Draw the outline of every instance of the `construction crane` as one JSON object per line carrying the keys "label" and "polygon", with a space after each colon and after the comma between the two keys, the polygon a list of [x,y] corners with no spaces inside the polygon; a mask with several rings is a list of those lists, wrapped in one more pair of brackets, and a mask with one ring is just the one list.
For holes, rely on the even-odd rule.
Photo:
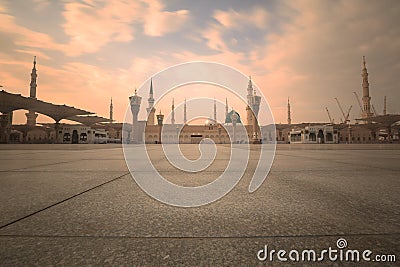
{"label": "construction crane", "polygon": [[335,99],[343,116],[344,120],[346,117],[346,116],[342,107],[338,99],[338,98],[335,97]]}
{"label": "construction crane", "polygon": [[333,119],[332,119],[329,111],[327,107],[325,107],[327,113],[329,118],[329,120],[331,124],[335,124],[334,123]]}
{"label": "construction crane", "polygon": [[335,97],[335,99],[343,116],[344,121],[343,122],[345,123],[349,122],[349,114],[351,110],[352,106],[352,105],[350,106],[348,110],[347,115],[345,114],[343,109],[338,99],[338,98]]}
{"label": "construction crane", "polygon": [[352,108],[352,106],[351,104],[348,110],[347,114],[345,118],[345,122],[349,121],[350,122],[349,118],[350,112]]}
{"label": "construction crane", "polygon": [[377,116],[377,113],[375,108],[373,104],[371,104],[372,110],[373,108],[374,116]]}
{"label": "construction crane", "polygon": [[358,96],[357,92],[353,91],[355,92],[353,92],[356,98],[360,108],[361,112],[363,112],[363,108],[360,100]]}

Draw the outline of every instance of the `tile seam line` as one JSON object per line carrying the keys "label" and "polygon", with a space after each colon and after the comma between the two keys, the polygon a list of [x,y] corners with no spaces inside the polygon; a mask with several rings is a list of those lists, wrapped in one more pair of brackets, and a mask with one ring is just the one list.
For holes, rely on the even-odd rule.
{"label": "tile seam line", "polygon": [[112,179],[97,185],[89,188],[83,191],[78,193],[59,201],[52,204],[36,211],[19,218],[0,226],[0,230],[6,227],[23,220],[28,218],[39,213],[51,208],[68,201],[74,198],[84,194],[98,188],[115,181],[124,177],[130,174],[131,173],[127,172],[123,174]]}
{"label": "tile seam line", "polygon": [[126,236],[98,235],[27,235],[5,234],[0,234],[0,238],[63,238],[67,239],[69,238],[73,238],[114,239],[251,239],[274,238],[317,238],[340,237],[355,237],[378,236],[396,236],[400,235],[400,233],[355,233],[353,234],[327,234],[305,235],[275,235],[253,236]]}
{"label": "tile seam line", "polygon": [[60,164],[71,163],[81,161],[80,158],[79,160],[65,161],[53,163],[47,164],[42,164],[31,166],[20,168],[11,169],[7,170],[2,170],[5,171],[12,171],[27,170],[31,168],[43,167],[56,165]]}

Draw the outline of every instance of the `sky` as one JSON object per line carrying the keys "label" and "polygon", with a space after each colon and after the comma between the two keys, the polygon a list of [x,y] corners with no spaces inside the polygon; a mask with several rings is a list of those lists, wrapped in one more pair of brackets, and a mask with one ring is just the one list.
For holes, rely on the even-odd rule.
{"label": "sky", "polygon": [[[362,96],[361,78],[362,56],[366,56],[369,75],[371,101],[379,115],[383,110],[383,97],[387,96],[387,113],[400,113],[400,74],[400,1],[345,0],[329,1],[306,0],[292,1],[195,1],[173,0],[99,1],[0,0],[0,83],[6,91],[29,96],[29,87],[33,56],[37,56],[38,83],[37,92],[38,99],[58,104],[66,104],[94,112],[108,118],[110,98],[114,99],[114,120],[123,121],[129,103],[128,98],[134,93],[135,87],[147,86],[150,77],[168,67],[190,61],[210,61],[229,66],[251,77],[268,102],[277,123],[287,123],[287,98],[290,97],[293,123],[308,122],[328,122],[327,107],[335,121],[340,121],[341,113],[334,99],[338,98],[345,110],[352,104],[351,120],[359,116],[361,112],[352,91]],[[181,104],[185,98],[191,98],[195,89],[191,86],[174,95],[176,105]],[[17,111],[14,115],[14,123],[25,123],[24,111]],[[243,107],[232,100],[232,106],[245,118]],[[214,91],[214,95],[221,103],[226,96],[223,91]],[[50,118],[40,114],[38,122],[51,122]],[[156,96],[158,87],[162,87],[155,77],[153,83]],[[166,102],[158,108],[168,110],[170,103]],[[142,110],[146,105],[147,95],[143,95]],[[219,117],[223,112],[223,105],[218,105]],[[212,107],[208,107],[207,113],[212,114]],[[177,114],[177,121],[182,119],[181,114]],[[247,83],[243,83],[243,92],[247,87]]]}

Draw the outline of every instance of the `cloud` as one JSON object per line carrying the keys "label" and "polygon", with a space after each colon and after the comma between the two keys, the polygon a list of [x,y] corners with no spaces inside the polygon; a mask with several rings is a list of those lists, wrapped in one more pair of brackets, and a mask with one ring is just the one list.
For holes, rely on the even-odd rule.
{"label": "cloud", "polygon": [[17,52],[30,55],[33,57],[34,56],[36,56],[41,59],[45,59],[47,60],[51,59],[47,54],[37,50],[21,49],[16,49],[15,52]]}
{"label": "cloud", "polygon": [[[14,17],[4,12],[0,13],[0,32],[10,35],[16,45],[34,48],[40,48],[54,50],[65,50],[65,45],[61,44],[58,44],[47,34],[31,30],[25,27],[18,25],[15,21]],[[2,6],[1,9],[6,11],[6,7]]]}
{"label": "cloud", "polygon": [[[269,13],[265,8],[258,6],[254,6],[253,8],[242,11],[237,11],[233,9],[229,9],[228,11],[219,10],[213,11],[213,17],[216,21],[211,21],[206,29],[200,30],[202,37],[207,40],[208,47],[213,50],[220,51],[228,50],[230,46],[234,47],[244,45],[238,41],[248,40],[250,35],[254,33],[256,29],[259,30],[264,30],[267,28],[269,20]],[[239,34],[233,30],[239,30],[241,34]],[[233,33],[233,37],[228,35]],[[252,49],[250,46],[248,49]]]}
{"label": "cloud", "polygon": [[248,11],[238,12],[232,9],[228,10],[229,11],[216,10],[213,17],[223,26],[227,28],[241,28],[245,26],[253,26],[257,28],[263,29],[267,27],[268,18],[269,16],[267,10],[261,7],[257,6]]}
{"label": "cloud", "polygon": [[140,1],[89,1],[86,3],[73,2],[65,4],[63,15],[65,19],[63,26],[64,31],[71,39],[68,50],[65,52],[69,55],[75,56],[80,54],[97,52],[102,47],[108,43],[113,42],[127,42],[132,41],[135,37],[135,25],[142,24],[144,32],[144,34],[151,36],[162,36],[168,33],[174,32],[179,30],[189,18],[189,12],[186,10],[179,10],[174,12],[164,11],[164,6],[160,1],[148,0]]}
{"label": "cloud", "polygon": [[170,33],[175,32],[182,28],[189,19],[189,10],[179,10],[172,12],[167,11],[163,11],[164,5],[160,1],[148,0],[143,0],[147,5],[143,13],[143,17],[142,17],[144,29],[144,34],[151,36],[161,36]]}
{"label": "cloud", "polygon": [[[28,25],[24,28],[18,19],[9,14],[4,4],[0,4],[0,29],[15,53],[6,57],[0,54],[4,70],[0,76],[6,85],[12,83],[28,90],[31,62],[18,61],[23,55],[19,53],[36,54],[47,60],[40,64],[39,85],[39,94],[58,103],[69,103],[95,111],[102,111],[107,109],[110,94],[120,94],[122,98],[115,97],[116,109],[119,103],[125,109],[128,95],[153,73],[175,64],[193,60],[215,61],[232,66],[252,77],[272,105],[277,121],[286,121],[286,107],[287,95],[291,98],[293,121],[327,121],[325,107],[329,108],[338,121],[339,112],[333,97],[341,98],[343,107],[353,106],[352,118],[357,116],[357,104],[352,94],[355,89],[361,91],[361,57],[366,55],[370,78],[372,101],[378,111],[382,110],[383,95],[388,95],[388,108],[390,112],[400,112],[394,101],[400,98],[398,74],[400,70],[400,29],[397,25],[400,6],[396,1],[386,1],[372,2],[367,5],[361,1],[280,1],[272,5],[261,6],[250,3],[230,8],[214,10],[211,5],[203,15],[194,8],[169,9],[162,1],[109,1],[87,0],[78,2],[63,2],[59,4],[64,8],[62,25],[52,25],[53,30],[64,31],[67,37],[63,43],[56,42],[53,35],[32,30]],[[175,32],[185,37],[188,42],[157,38],[160,47],[147,46],[148,37],[161,37]],[[117,49],[127,47],[118,43],[133,43],[127,51],[131,56],[123,58],[123,63],[109,58]],[[92,102],[75,96],[86,93],[94,97]],[[58,51],[75,58],[63,57],[52,51]],[[201,26],[193,26],[190,21],[202,21]],[[93,57],[78,57],[86,54],[93,54]],[[151,57],[140,55],[144,50]],[[125,54],[124,49],[117,54]],[[55,7],[51,4],[46,10]],[[52,63],[61,66],[57,68]]]}
{"label": "cloud", "polygon": [[[263,15],[253,14],[258,9],[243,10],[214,11],[215,22],[210,22],[208,28],[201,31],[203,38],[207,40],[207,46],[218,53],[207,58],[230,64],[243,71],[251,74],[266,96],[274,110],[277,121],[286,121],[286,107],[287,96],[291,97],[294,121],[327,121],[324,106],[330,107],[333,116],[339,117],[334,97],[342,99],[342,106],[357,106],[352,91],[361,90],[361,57],[366,54],[370,78],[372,102],[379,101],[375,106],[382,106],[383,94],[391,95],[391,99],[400,98],[399,92],[396,88],[397,74],[400,70],[399,58],[400,44],[400,30],[397,26],[400,7],[396,2],[375,2],[365,6],[363,2],[333,1],[305,1],[281,1],[271,10],[265,11]],[[233,49],[236,42],[228,37],[232,32],[241,38],[262,35],[258,40],[253,37],[252,44],[247,46],[239,53]],[[353,109],[352,118],[358,117],[358,112]]]}
{"label": "cloud", "polygon": [[67,55],[76,56],[81,54],[97,52],[103,46],[110,42],[127,42],[134,39],[134,31],[130,24],[137,14],[139,5],[134,2],[119,2],[114,1],[105,4],[100,1],[94,1],[90,4],[88,3],[70,2],[65,4],[63,14],[65,22],[62,26],[66,35],[70,36],[69,49],[65,51]]}
{"label": "cloud", "polygon": [[[62,25],[55,25],[55,27],[60,26],[69,40],[64,43],[56,43],[51,36],[47,34],[32,30],[18,24],[13,16],[6,13],[8,8],[4,5],[0,5],[0,19],[2,22],[0,25],[0,32],[9,34],[16,45],[33,48],[59,51],[69,56],[75,57],[85,54],[98,52],[102,48],[108,44],[113,42],[126,43],[135,39],[135,34],[139,29],[143,29],[144,33],[149,36],[162,36],[169,33],[175,32],[182,28],[189,19],[189,10],[178,10],[173,12],[165,11],[164,6],[160,1],[149,0],[133,1],[114,1],[89,0],[80,2],[64,2],[62,15],[65,21]],[[38,5],[42,9],[49,7],[49,2],[45,1],[39,1]]]}
{"label": "cloud", "polygon": [[[396,85],[396,75],[400,70],[399,65],[394,63],[400,60],[398,52],[400,48],[400,30],[396,27],[398,19],[396,13],[400,12],[400,6],[390,2],[375,2],[365,6],[360,2],[337,1],[333,2],[309,1],[290,1],[286,3],[288,9],[296,11],[291,21],[282,25],[279,33],[267,34],[264,45],[260,45],[255,52],[260,60],[254,61],[253,67],[265,70],[264,80],[269,89],[264,89],[277,105],[279,96],[284,104],[283,96],[291,96],[293,103],[297,108],[295,115],[297,121],[327,120],[324,111],[325,106],[330,107],[334,116],[339,117],[339,112],[333,98],[338,96],[342,101],[342,105],[347,107],[351,105],[358,106],[351,92],[358,91],[361,95],[361,61],[362,55],[366,55],[370,74],[370,91],[373,102],[383,98],[382,89],[394,96],[400,97]],[[358,117],[358,110],[353,108],[352,118]],[[385,66],[392,66],[383,70]],[[286,116],[281,113],[280,118]],[[392,4],[390,8],[387,3]]]}

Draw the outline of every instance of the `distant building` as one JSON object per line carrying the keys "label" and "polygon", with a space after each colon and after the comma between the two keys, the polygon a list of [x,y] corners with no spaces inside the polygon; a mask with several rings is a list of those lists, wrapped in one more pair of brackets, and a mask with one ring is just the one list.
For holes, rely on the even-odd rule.
{"label": "distant building", "polygon": [[90,127],[83,125],[66,125],[61,126],[60,133],[61,131],[60,137],[62,140],[58,143],[84,144],[98,144],[107,143],[108,137],[108,132],[103,129],[94,129]]}
{"label": "distant building", "polygon": [[314,125],[312,126],[307,126],[303,128],[292,129],[289,133],[288,139],[290,143],[314,144],[333,144],[338,143],[338,132],[333,126],[329,125]]}

